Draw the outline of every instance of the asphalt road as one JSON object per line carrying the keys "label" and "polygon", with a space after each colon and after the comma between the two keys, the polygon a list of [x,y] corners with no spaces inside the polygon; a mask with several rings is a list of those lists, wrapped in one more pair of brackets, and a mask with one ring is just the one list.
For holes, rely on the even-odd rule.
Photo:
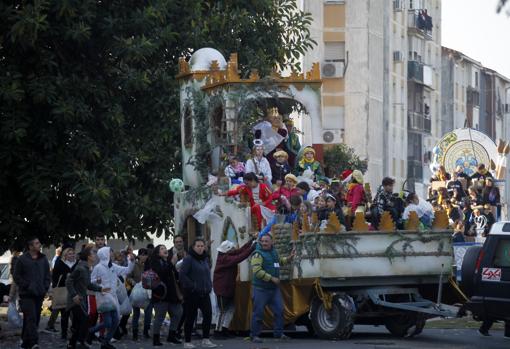
{"label": "asphalt road", "polygon": [[[461,349],[510,349],[510,339],[504,339],[502,330],[494,330],[491,337],[481,337],[475,329],[425,329],[421,335],[411,339],[399,339],[392,336],[383,327],[363,326],[356,326],[352,338],[345,341],[328,341],[311,338],[305,333],[287,333],[293,337],[290,341],[282,343],[265,336],[264,344],[253,344],[242,338],[213,341],[224,349],[300,349],[339,349],[405,349],[409,348],[426,349],[456,348]],[[42,349],[59,348],[65,348],[65,342],[60,340],[58,334],[52,334],[40,333],[40,343]],[[131,349],[152,348],[152,343],[147,340],[136,342],[125,339],[114,344],[118,349]],[[12,349],[19,348],[17,342],[20,338],[11,336],[0,340],[0,349]],[[168,344],[160,348],[182,348],[182,346],[172,346]],[[100,348],[97,344],[92,348]],[[198,340],[193,342],[199,344]]]}

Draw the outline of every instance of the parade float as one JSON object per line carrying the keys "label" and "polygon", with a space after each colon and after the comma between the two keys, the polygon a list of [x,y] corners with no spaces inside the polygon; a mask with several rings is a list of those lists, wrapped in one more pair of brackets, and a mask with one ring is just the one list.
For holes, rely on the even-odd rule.
{"label": "parade float", "polygon": [[[444,166],[447,173],[453,173],[459,166],[465,174],[469,176],[473,175],[477,170],[478,165],[483,164],[492,172],[495,180],[494,182],[502,195],[502,218],[507,217],[506,185],[507,173],[507,157],[510,150],[510,145],[506,142],[502,140],[498,140],[498,145],[487,135],[477,130],[469,128],[463,128],[454,130],[445,134],[434,147],[432,151],[432,160],[430,166],[431,171],[435,172],[439,166]],[[433,188],[446,187],[447,183],[439,181],[432,184]]]}
{"label": "parade float", "polygon": [[[428,317],[456,315],[452,309],[439,303],[441,297],[430,302],[422,297],[422,289],[440,291],[451,272],[452,260],[451,234],[445,212],[436,212],[432,229],[420,232],[417,215],[412,211],[405,230],[398,231],[388,212],[381,218],[380,231],[371,231],[362,212],[357,214],[351,231],[347,232],[341,227],[338,218],[333,213],[325,224],[319,224],[315,214],[309,219],[305,217],[302,231],[292,224],[275,224],[272,229],[276,249],[284,257],[294,248],[296,256],[291,264],[281,269],[281,289],[285,305],[284,314],[286,325],[305,325],[320,337],[344,339],[350,336],[354,324],[385,325],[390,332],[398,336],[412,336],[420,333]],[[246,199],[241,196],[240,200],[216,195],[216,190],[227,190],[229,181],[222,177],[226,154],[239,153],[251,142],[250,135],[252,129],[264,116],[264,110],[277,108],[284,118],[295,112],[311,118],[314,146],[319,143],[321,127],[321,83],[319,65],[314,63],[310,72],[283,77],[276,73],[262,79],[255,70],[244,79],[239,76],[237,54],[232,54],[227,62],[219,52],[209,47],[195,52],[188,61],[182,58],[179,63],[179,72],[181,108],[182,180],[174,180],[171,186],[174,194],[175,232],[184,236],[188,244],[197,236],[202,236],[211,243],[210,253],[213,271],[219,244],[227,239],[240,246],[249,241],[251,236],[258,233]],[[251,313],[251,274],[249,262],[240,263],[236,292],[236,311],[230,329],[240,331],[249,330]]]}

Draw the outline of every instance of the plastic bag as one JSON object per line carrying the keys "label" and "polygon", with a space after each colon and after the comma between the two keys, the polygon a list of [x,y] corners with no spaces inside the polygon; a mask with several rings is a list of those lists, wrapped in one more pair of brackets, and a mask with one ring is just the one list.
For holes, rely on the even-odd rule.
{"label": "plastic bag", "polygon": [[16,328],[21,328],[23,324],[23,321],[18,311],[15,303],[14,302],[10,302],[8,306],[7,319],[8,317],[8,323],[11,327]]}
{"label": "plastic bag", "polygon": [[128,297],[127,290],[124,284],[119,280],[117,284],[116,294],[119,304],[122,304]]}
{"label": "plastic bag", "polygon": [[127,296],[121,304],[120,303],[119,311],[120,315],[129,315],[132,311],[132,306],[129,298]]}
{"label": "plastic bag", "polygon": [[136,284],[132,290],[130,297],[131,304],[133,307],[145,309],[148,305],[150,301],[149,293],[148,290],[144,289],[141,282],[140,282]]}
{"label": "plastic bag", "polygon": [[109,293],[104,294],[100,293],[96,293],[96,297],[97,311],[99,313],[103,313],[112,311],[117,309],[118,307],[118,303],[117,299],[113,294]]}

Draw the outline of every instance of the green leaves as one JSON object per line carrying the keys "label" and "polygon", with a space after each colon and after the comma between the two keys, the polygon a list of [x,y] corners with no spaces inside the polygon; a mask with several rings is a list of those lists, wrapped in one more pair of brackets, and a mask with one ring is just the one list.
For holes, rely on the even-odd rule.
{"label": "green leaves", "polygon": [[364,173],[367,169],[368,164],[366,159],[363,160],[359,158],[359,156],[355,154],[354,149],[349,147],[345,144],[339,144],[325,150],[324,155],[324,163],[329,177],[334,177],[340,175],[342,171],[350,169],[351,170],[359,170]]}
{"label": "green leaves", "polygon": [[0,2],[0,251],[34,233],[47,243],[61,241],[71,236],[78,238],[117,233],[132,239],[144,239],[149,232],[159,234],[172,232],[172,195],[167,188],[168,179],[181,176],[179,84],[176,80],[178,58],[206,46],[218,48],[227,58],[230,53],[238,52],[243,76],[253,68],[265,75],[278,63],[282,67],[298,68],[298,58],[312,43],[308,33],[309,15],[298,10],[296,1],[248,0],[231,1],[161,0],[146,2],[131,0],[96,1],[92,0],[37,0]]}

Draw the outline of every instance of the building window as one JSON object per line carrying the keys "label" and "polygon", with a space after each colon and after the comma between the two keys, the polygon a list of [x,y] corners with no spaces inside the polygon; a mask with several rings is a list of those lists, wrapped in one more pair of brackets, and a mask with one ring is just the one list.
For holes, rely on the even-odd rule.
{"label": "building window", "polygon": [[216,142],[220,143],[221,141],[225,141],[227,137],[227,127],[226,120],[224,115],[224,111],[222,106],[220,106],[213,110],[212,118],[213,132]]}
{"label": "building window", "polygon": [[478,72],[475,72],[475,87],[478,88],[479,84]]}
{"label": "building window", "polygon": [[330,61],[334,62],[343,61],[345,60],[345,42],[326,42],[324,47],[325,49],[324,56],[324,60],[326,61]]}

